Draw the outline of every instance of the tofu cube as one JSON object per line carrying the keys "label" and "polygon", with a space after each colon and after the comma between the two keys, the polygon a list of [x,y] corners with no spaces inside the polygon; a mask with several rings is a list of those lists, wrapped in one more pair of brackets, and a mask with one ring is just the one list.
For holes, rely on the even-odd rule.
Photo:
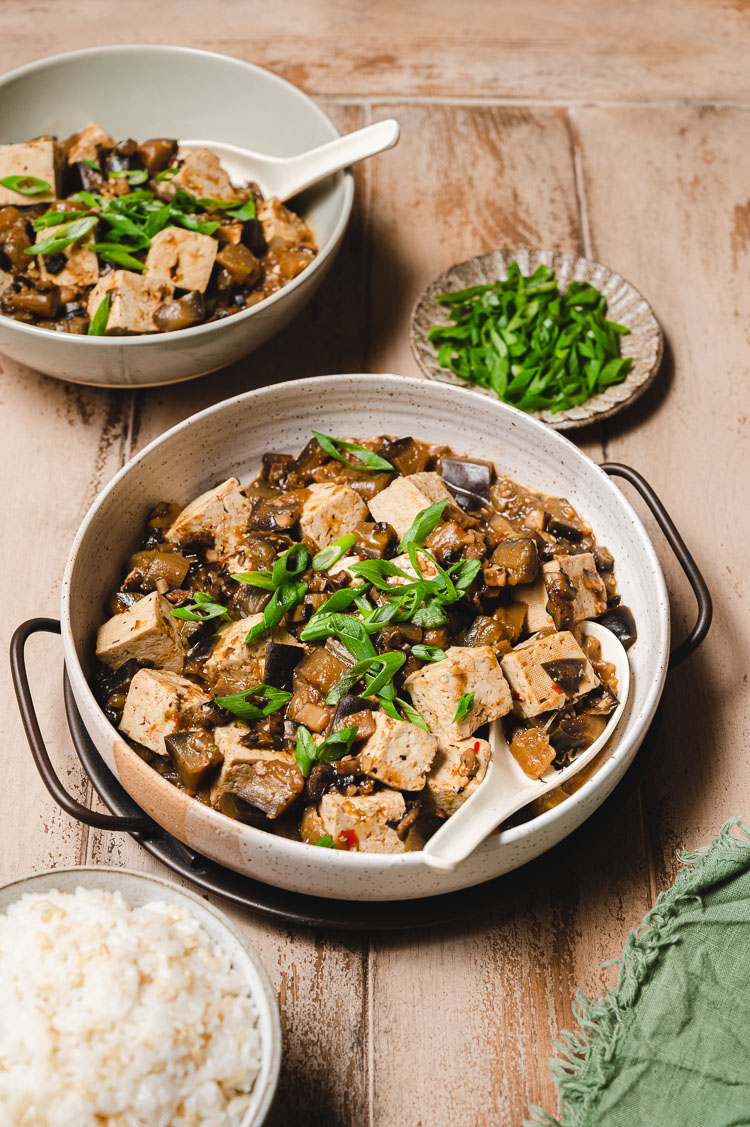
{"label": "tofu cube", "polygon": [[89,295],[87,307],[89,317],[93,317],[105,296],[110,294],[111,304],[105,335],[152,333],[157,331],[152,317],[158,308],[172,293],[172,287],[156,279],[152,281],[130,270],[117,270],[100,278]]}
{"label": "tofu cube", "polygon": [[184,648],[169,603],[158,591],[154,591],[121,613],[115,615],[100,627],[97,634],[96,655],[107,666],[115,670],[133,658],[141,664],[176,672],[182,669],[184,658]]}
{"label": "tofu cube", "polygon": [[315,241],[311,230],[301,218],[285,206],[273,196],[259,205],[257,216],[262,225],[264,237],[269,246],[296,247],[306,247],[315,248]]}
{"label": "tofu cube", "polygon": [[[66,267],[54,274],[49,273],[46,267],[46,255],[37,256],[41,280],[62,286],[83,287],[97,284],[99,277],[99,265],[96,253],[87,245],[95,242],[93,230],[76,243],[64,248],[61,252],[67,260]],[[44,229],[37,233],[36,244],[55,234],[56,227]],[[66,223],[65,212],[60,212],[60,223]]]}
{"label": "tofu cube", "polygon": [[439,733],[437,752],[428,777],[426,795],[428,807],[440,818],[450,817],[476,790],[485,777],[491,756],[490,744],[485,740],[473,737],[456,738],[447,733]]}
{"label": "tofu cube", "polygon": [[607,608],[607,595],[605,586],[597,570],[594,558],[591,553],[586,552],[575,555],[560,557],[543,564],[543,574],[548,590],[555,584],[555,579],[562,572],[575,589],[574,601],[561,603],[562,613],[558,613],[559,621],[555,620],[558,629],[571,626],[584,619],[593,618],[604,613]]}
{"label": "tofu cube", "polygon": [[114,148],[115,140],[97,124],[91,121],[85,128],[75,135],[67,154],[67,161],[69,165],[86,160],[97,160],[99,147]]}
{"label": "tofu cube", "polygon": [[372,795],[347,797],[339,794],[325,794],[320,801],[318,811],[326,832],[333,838],[334,847],[372,853],[401,853],[422,848],[423,842],[418,833],[412,828],[403,843],[398,837],[396,825],[404,817],[406,810],[404,796],[397,790],[382,790]]}
{"label": "tofu cube", "polygon": [[375,731],[362,745],[360,751],[360,763],[365,774],[399,790],[418,791],[423,788],[437,749],[437,737],[412,724],[396,720],[381,711],[373,714]]}
{"label": "tofu cube", "polygon": [[[433,731],[450,733],[457,736],[469,736],[482,724],[508,714],[512,707],[511,692],[493,651],[489,646],[465,647],[452,646],[447,651],[446,659],[426,666],[407,677],[404,683],[410,692],[414,706],[423,716]],[[453,719],[462,696],[470,691],[475,693],[471,710],[464,719],[454,723]]]}
{"label": "tofu cube", "polygon": [[276,627],[268,631],[249,645],[244,642],[250,628],[262,620],[263,615],[258,613],[226,625],[219,630],[216,642],[204,666],[204,677],[217,688],[219,696],[263,683],[265,668],[265,653],[267,643],[272,641],[289,645],[301,646],[297,640],[281,627]]}
{"label": "tofu cube", "polygon": [[165,533],[166,540],[180,545],[195,540],[205,541],[207,535],[213,539],[213,548],[206,552],[207,559],[214,561],[227,558],[238,550],[244,538],[252,509],[251,503],[242,490],[237,478],[231,478],[204,493],[188,504]]}
{"label": "tofu cube", "polygon": [[146,260],[146,265],[152,279],[157,277],[170,286],[186,290],[204,292],[208,285],[218,249],[218,243],[214,238],[178,227],[172,226],[164,229],[154,236]]}
{"label": "tofu cube", "polygon": [[406,476],[398,477],[385,489],[373,496],[369,502],[369,508],[374,520],[387,523],[394,529],[400,538],[407,532],[420,512],[437,502],[451,496],[440,476],[433,472],[420,472]]}
{"label": "tofu cube", "polygon": [[24,206],[56,200],[57,194],[57,157],[55,141],[44,138],[18,144],[0,145],[0,180],[11,176],[34,177],[49,184],[50,190],[30,196],[0,185],[0,206],[9,205]]}
{"label": "tofu cube", "polygon": [[168,755],[164,741],[164,737],[178,731],[193,727],[193,715],[203,705],[209,703],[210,699],[196,684],[176,673],[150,669],[141,669],[135,674],[128,692],[119,727],[122,732],[138,743],[162,756]]}
{"label": "tofu cube", "polygon": [[535,633],[541,630],[555,625],[554,620],[547,610],[548,594],[542,575],[532,584],[521,584],[510,589],[513,601],[526,606],[527,613],[525,623],[526,632]]}
{"label": "tofu cube", "polygon": [[178,155],[183,162],[179,171],[171,180],[160,182],[159,194],[167,199],[173,198],[178,188],[182,188],[198,198],[205,197],[223,200],[237,200],[242,198],[234,187],[228,174],[222,166],[218,157],[210,150],[204,148],[193,151],[180,150]]}
{"label": "tofu cube", "polygon": [[357,492],[346,485],[338,483],[312,484],[308,489],[308,495],[303,504],[300,525],[303,537],[320,549],[325,547],[353,528],[355,524],[364,519],[367,514],[367,506]]}
{"label": "tofu cube", "polygon": [[[591,665],[572,633],[563,631],[544,636],[532,638],[516,647],[501,659],[502,669],[510,684],[520,713],[526,717],[533,717],[550,709],[562,707],[567,699],[574,699],[594,690],[600,683]],[[583,675],[575,693],[569,698],[553,680],[543,667],[544,663],[567,659],[581,660],[585,663]]]}

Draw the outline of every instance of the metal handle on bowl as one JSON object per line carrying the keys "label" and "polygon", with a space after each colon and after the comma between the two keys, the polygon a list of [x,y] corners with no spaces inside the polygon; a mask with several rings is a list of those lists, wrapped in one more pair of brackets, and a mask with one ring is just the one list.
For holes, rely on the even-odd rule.
{"label": "metal handle on bowl", "polygon": [[153,823],[146,817],[120,817],[97,812],[81,804],[66,791],[54,769],[40,729],[30,689],[25,658],[25,644],[31,635],[40,632],[61,634],[61,625],[58,620],[47,618],[34,618],[22,623],[13,634],[10,645],[11,675],[24,729],[35,764],[45,786],[60,807],[73,818],[89,826],[101,829],[129,832],[147,832],[153,829]]}
{"label": "metal handle on bowl", "polygon": [[657,494],[643,476],[631,467],[620,463],[603,463],[600,467],[607,475],[624,478],[635,488],[650,510],[676,557],[693,590],[698,608],[695,624],[685,640],[672,651],[669,664],[672,669],[689,657],[703,641],[711,625],[713,611],[711,597],[705,581],[682,537]]}

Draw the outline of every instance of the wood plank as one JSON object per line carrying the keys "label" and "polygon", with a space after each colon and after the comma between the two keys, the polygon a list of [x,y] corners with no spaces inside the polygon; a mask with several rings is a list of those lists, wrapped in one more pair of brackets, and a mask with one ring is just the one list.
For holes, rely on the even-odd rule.
{"label": "wood plank", "polygon": [[[750,719],[747,678],[750,650],[747,604],[750,588],[744,520],[750,451],[750,387],[746,378],[747,310],[750,300],[750,239],[748,235],[750,154],[744,141],[750,121],[747,110],[641,109],[587,110],[576,113],[595,255],[633,281],[649,297],[670,343],[668,363],[662,379],[641,404],[612,423],[607,455],[630,462],[650,479],[682,531],[712,589],[716,618],[707,642],[691,661],[671,675],[666,696],[666,716],[659,757],[644,790],[648,830],[654,846],[659,888],[673,879],[678,847],[694,848],[712,837],[725,819],[750,807],[750,780],[747,735]],[[678,567],[655,533],[669,588],[676,636],[682,637],[694,616],[694,602]]]}
{"label": "wood plank", "polygon": [[[0,628],[2,652],[6,654],[10,634],[20,622],[35,616],[59,617],[60,582],[70,544],[86,509],[103,483],[119,468],[130,412],[130,395],[80,388],[40,375],[1,357],[2,398],[0,404],[0,448],[4,453],[2,567],[8,600]],[[8,875],[79,862],[86,837],[83,828],[61,812],[45,790],[30,757],[10,683],[7,661],[0,664],[0,740],[13,765],[4,771],[0,847],[3,871]],[[86,796],[87,788],[63,721],[61,641],[48,635],[30,640],[27,650],[29,673],[40,723],[61,780],[80,801]]]}
{"label": "wood plank", "polygon": [[[648,908],[648,882],[638,804],[632,800],[590,846],[572,853],[568,865],[557,865],[508,898],[488,921],[399,937],[378,937],[370,954],[373,1125],[385,1127],[408,1116],[422,1127],[442,1122],[464,1127],[482,1122],[518,1122],[531,1102],[554,1108],[555,1098],[546,1062],[559,1031],[571,1025],[570,1005],[577,983],[597,993],[606,982],[599,964],[622,944],[626,932]],[[402,122],[402,141],[390,159],[373,168],[369,216],[372,248],[372,295],[370,369],[416,373],[406,335],[410,310],[421,288],[450,263],[499,247],[525,244],[583,251],[567,120],[561,112],[475,108],[397,106],[396,115]],[[585,444],[592,456],[602,456],[597,434],[590,433]]]}
{"label": "wood plank", "polygon": [[110,43],[175,43],[222,52],[266,66],[316,95],[351,99],[394,97],[587,100],[596,99],[678,99],[747,101],[750,97],[750,71],[746,64],[750,36],[744,0],[719,5],[702,0],[654,4],[644,0],[602,0],[593,11],[587,0],[567,0],[553,5],[543,0],[478,0],[459,6],[447,0],[408,5],[395,0],[382,0],[378,5],[331,0],[310,4],[304,0],[238,5],[230,0],[214,0],[209,16],[200,0],[166,0],[157,6],[143,0],[110,7],[105,21],[95,0],[74,0],[62,24],[49,0],[29,6],[9,3],[2,4],[4,34],[0,46],[1,70],[57,52]]}

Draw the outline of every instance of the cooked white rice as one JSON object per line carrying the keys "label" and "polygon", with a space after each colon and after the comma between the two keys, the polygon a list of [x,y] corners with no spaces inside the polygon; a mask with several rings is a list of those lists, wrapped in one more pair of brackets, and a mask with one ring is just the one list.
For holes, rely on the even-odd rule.
{"label": "cooked white rice", "polygon": [[0,1127],[239,1127],[261,1064],[257,1007],[226,952],[216,945],[192,913],[178,905],[155,901],[131,909],[120,894],[79,888],[73,893],[26,894],[0,917]]}

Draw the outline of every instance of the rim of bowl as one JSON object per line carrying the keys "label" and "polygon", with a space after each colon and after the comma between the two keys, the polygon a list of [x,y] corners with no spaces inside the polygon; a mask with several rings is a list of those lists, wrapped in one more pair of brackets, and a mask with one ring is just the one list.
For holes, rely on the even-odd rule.
{"label": "rim of bowl", "polygon": [[[6,85],[15,80],[65,60],[83,59],[92,55],[127,53],[160,53],[164,52],[212,58],[242,69],[260,73],[281,87],[285,87],[307,101],[320,120],[331,126],[337,136],[341,135],[335,124],[315,100],[297,86],[266,68],[218,52],[167,44],[111,44],[100,47],[91,47],[49,56],[21,66],[0,76],[0,94]],[[344,193],[343,206],[333,231],[312,262],[295,278],[273,294],[251,307],[224,319],[178,330],[168,335],[172,339],[194,338],[219,332],[228,321],[234,324],[248,319],[260,309],[265,310],[282,300],[285,295],[294,291],[326,261],[342,237],[350,218],[354,196],[354,176],[350,169],[341,172]],[[75,347],[84,339],[88,347],[103,348],[127,347],[132,348],[144,348],[168,334],[161,333],[137,334],[122,337],[88,336],[58,333],[56,337],[59,347]],[[46,339],[52,331],[4,317],[16,331],[35,337],[42,333]]]}
{"label": "rim of bowl", "polygon": [[[176,882],[157,875],[137,870],[96,865],[85,865],[45,869],[0,882],[0,892],[19,886],[18,898],[31,888],[34,881],[41,878],[52,878],[65,874],[75,874],[83,877],[82,885],[87,886],[87,876],[95,875],[103,881],[115,884],[123,877],[168,890],[170,894],[184,899],[210,915],[228,936],[235,948],[240,948],[255,970],[260,991],[253,999],[259,1011],[264,1010],[269,1023],[270,1035],[267,1046],[262,1047],[260,1072],[257,1081],[261,1082],[260,1096],[251,1120],[242,1122],[241,1127],[260,1127],[269,1111],[278,1086],[281,1065],[282,1035],[278,1003],[269,976],[254,946],[227,916],[207,899],[188,889],[184,889]],[[244,981],[248,981],[247,975],[239,969]],[[198,913],[193,912],[194,917],[201,923]]]}
{"label": "rim of bowl", "polygon": [[[662,610],[656,626],[659,636],[654,674],[641,710],[630,718],[621,744],[566,802],[522,823],[486,838],[476,852],[522,842],[557,822],[572,805],[580,806],[640,742],[652,721],[662,693],[668,666],[670,635],[669,600],[662,569],[651,540],[633,506],[601,468],[566,436],[512,406],[498,401],[489,408],[510,415],[513,422],[528,427],[547,442],[551,433],[587,471],[594,470],[602,486],[628,516],[648,557]],[[302,392],[314,389],[319,398],[343,380],[377,380],[379,390],[396,392],[405,386],[421,393],[464,396],[473,407],[477,405],[474,391],[412,377],[373,373],[342,373],[287,382],[241,393],[195,413],[156,437],[124,465],[98,495],[83,519],[70,548],[61,585],[61,629],[65,661],[76,697],[84,700],[88,710],[110,738],[125,742],[100,708],[76,654],[76,645],[70,626],[70,599],[71,579],[80,546],[106,497],[114,490],[136,464],[148,458],[163,442],[176,436],[210,415],[232,410],[237,404],[290,389]],[[378,854],[337,850],[322,850],[304,842],[283,838],[252,826],[242,826],[244,836],[262,846],[272,836],[275,850],[292,858],[315,855],[332,870],[352,867],[379,871],[422,866],[422,850],[399,854]],[[201,813],[221,831],[226,817],[218,811],[201,804]]]}

